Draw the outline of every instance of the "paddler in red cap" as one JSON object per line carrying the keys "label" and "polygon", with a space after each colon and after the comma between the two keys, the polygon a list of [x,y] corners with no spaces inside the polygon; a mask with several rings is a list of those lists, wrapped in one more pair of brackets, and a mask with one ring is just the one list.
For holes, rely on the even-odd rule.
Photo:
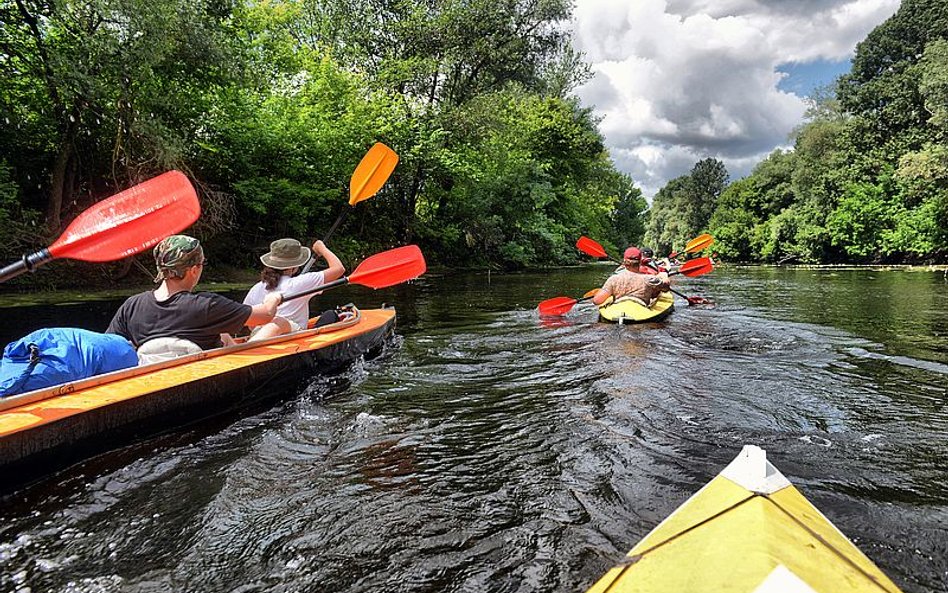
{"label": "paddler in red cap", "polygon": [[623,298],[634,300],[647,307],[654,301],[662,291],[668,290],[670,284],[667,273],[657,273],[653,270],[652,275],[642,272],[642,253],[637,247],[630,247],[624,251],[623,269],[609,277],[593,298],[593,303],[597,305],[604,304],[611,296],[616,300]]}

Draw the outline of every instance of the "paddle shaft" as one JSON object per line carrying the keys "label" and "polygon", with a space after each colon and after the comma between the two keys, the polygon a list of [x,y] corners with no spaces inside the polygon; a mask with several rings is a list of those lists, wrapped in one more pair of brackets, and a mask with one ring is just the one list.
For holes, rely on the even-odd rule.
{"label": "paddle shaft", "polygon": [[[669,291],[678,296],[688,301],[691,306],[693,297],[690,297],[679,291],[669,286]],[[657,270],[656,266],[650,262],[648,265],[653,269]]]}
{"label": "paddle shaft", "polygon": [[326,234],[322,240],[326,244],[335,231],[340,225],[347,217],[354,207],[353,206],[349,206],[342,211],[334,223]]}
{"label": "paddle shaft", "polygon": [[281,302],[282,303],[326,290],[340,286],[346,285],[350,282],[348,277],[343,277],[336,280],[308,290],[285,296],[283,298]]}
{"label": "paddle shaft", "polygon": [[25,255],[18,261],[12,264],[6,266],[0,270],[0,283],[4,282],[21,274],[27,272],[34,272],[36,268],[54,259],[48,248],[41,250],[29,255]]}
{"label": "paddle shaft", "polygon": [[[323,239],[323,243],[328,243],[330,237],[345,219],[358,202],[368,199],[375,195],[389,178],[399,159],[397,154],[389,147],[381,143],[375,143],[360,162],[350,179],[350,194],[349,207],[343,210]],[[307,273],[315,263],[314,257],[303,268],[301,273]]]}
{"label": "paddle shaft", "polygon": [[[323,239],[323,243],[327,242],[334,232],[344,220],[353,208],[350,206],[342,211],[332,226]],[[315,253],[308,261],[299,273],[303,274],[307,273],[313,266],[315,262]]]}

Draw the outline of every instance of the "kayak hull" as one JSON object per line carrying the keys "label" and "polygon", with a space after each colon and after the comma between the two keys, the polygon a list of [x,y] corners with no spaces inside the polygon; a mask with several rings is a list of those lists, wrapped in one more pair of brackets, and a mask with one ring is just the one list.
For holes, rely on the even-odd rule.
{"label": "kayak hull", "polygon": [[350,322],[253,343],[203,352],[182,359],[122,371],[15,397],[0,401],[0,483],[3,489],[15,486],[98,453],[171,429],[268,401],[296,387],[304,377],[338,370],[361,356],[380,351],[385,340],[394,331],[395,311],[390,309],[360,311],[355,323]]}
{"label": "kayak hull", "polygon": [[674,309],[674,296],[669,292],[662,292],[651,307],[646,307],[639,303],[631,300],[619,300],[613,303],[599,308],[599,321],[622,324],[627,324],[651,322],[662,320],[672,313]]}
{"label": "kayak hull", "polygon": [[683,591],[819,593],[898,592],[898,587],[879,569],[766,460],[766,453],[757,447],[747,446],[729,466],[642,539],[628,554],[624,562],[612,569],[591,588],[587,593],[659,593]]}

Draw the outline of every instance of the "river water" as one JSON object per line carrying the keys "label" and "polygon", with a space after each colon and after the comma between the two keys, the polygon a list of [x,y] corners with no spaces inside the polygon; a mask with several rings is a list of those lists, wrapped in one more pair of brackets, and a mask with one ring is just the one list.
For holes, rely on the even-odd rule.
{"label": "river water", "polygon": [[[353,300],[367,307],[389,302],[399,310],[398,332],[381,357],[357,363],[339,376],[308,378],[298,391],[262,411],[208,422],[109,453],[4,498],[0,510],[0,591],[63,592],[386,591],[571,592],[584,590],[655,525],[724,467],[745,444],[759,444],[782,472],[906,592],[948,591],[948,283],[941,272],[789,269],[729,267],[678,284],[680,291],[715,298],[717,307],[688,307],[684,301],[665,323],[621,327],[596,323],[595,311],[581,304],[560,321],[539,320],[535,304],[549,296],[578,296],[601,282],[609,268],[592,265],[582,268],[510,275],[430,275],[410,285],[377,292],[351,288],[322,296],[323,304]],[[46,324],[104,329],[117,300],[69,305],[2,309],[4,342]]]}

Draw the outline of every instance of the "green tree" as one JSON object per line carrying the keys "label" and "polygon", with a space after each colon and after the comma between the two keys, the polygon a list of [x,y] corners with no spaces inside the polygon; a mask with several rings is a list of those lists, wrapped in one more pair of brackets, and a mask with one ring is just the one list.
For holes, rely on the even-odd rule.
{"label": "green tree", "polygon": [[28,140],[4,145],[5,156],[12,165],[48,181],[23,185],[27,202],[39,205],[44,194],[46,219],[50,232],[58,232],[64,211],[75,202],[77,189],[98,184],[103,177],[114,179],[114,185],[122,185],[184,163],[185,140],[195,127],[185,125],[206,108],[202,101],[206,88],[225,79],[231,65],[227,5],[203,0],[193,1],[174,0],[158,3],[142,0],[105,0],[49,2],[41,0],[17,0],[0,6],[5,58],[0,64],[5,79],[13,74],[17,81],[4,87],[2,111],[13,127],[36,135]]}
{"label": "green tree", "polygon": [[718,198],[727,184],[728,174],[723,162],[710,158],[697,162],[689,174],[672,180],[658,192],[654,199],[649,214],[649,221],[645,239],[650,244],[654,244],[659,252],[665,252],[678,248],[706,228],[716,207]]}

